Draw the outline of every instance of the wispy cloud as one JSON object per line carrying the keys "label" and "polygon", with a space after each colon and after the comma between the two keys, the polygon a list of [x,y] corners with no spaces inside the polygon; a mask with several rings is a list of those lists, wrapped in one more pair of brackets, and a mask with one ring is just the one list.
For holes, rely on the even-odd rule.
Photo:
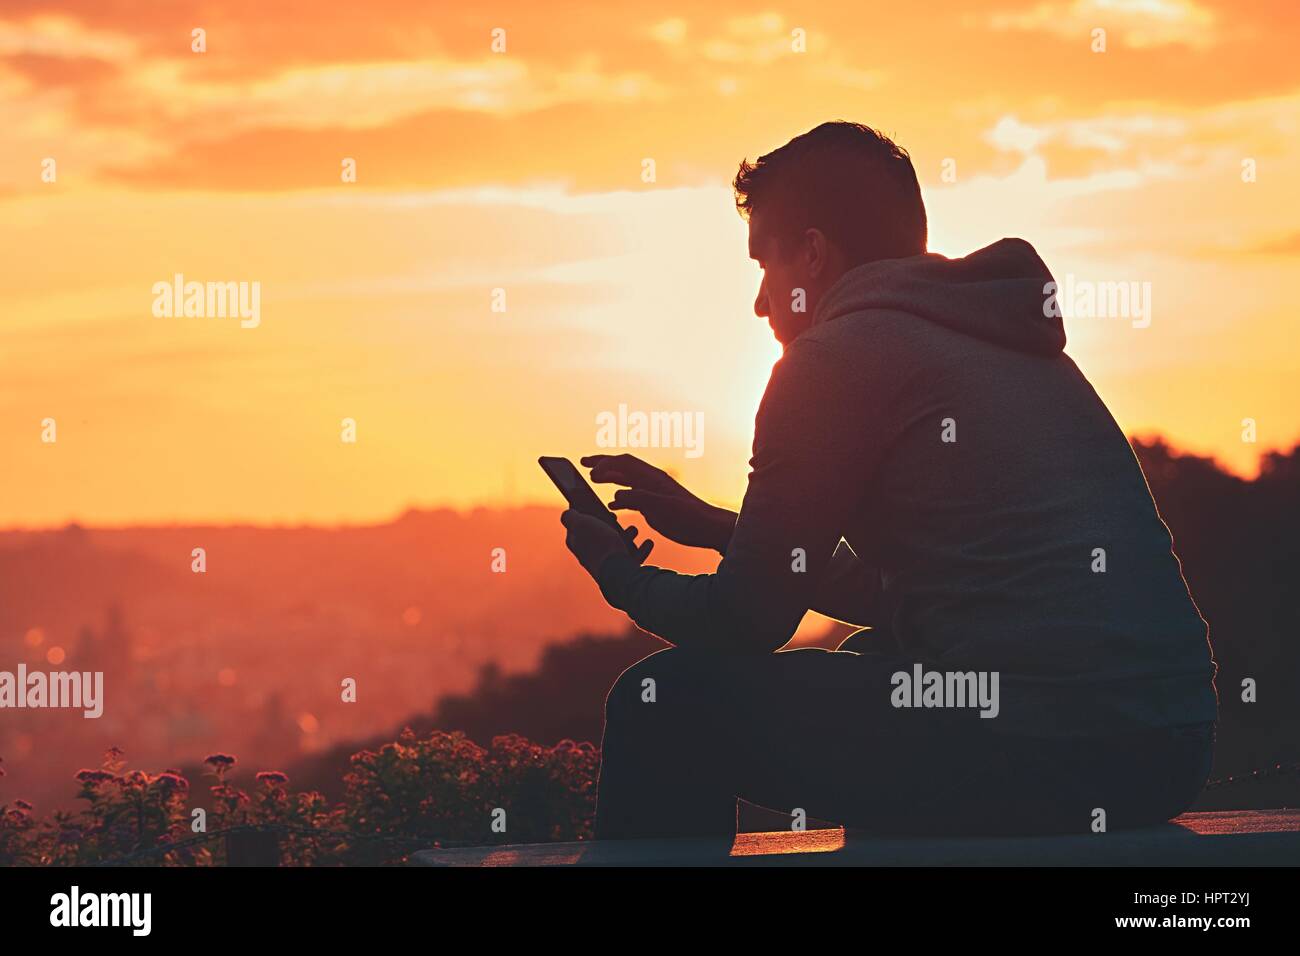
{"label": "wispy cloud", "polygon": [[1109,37],[1113,35],[1125,46],[1136,49],[1172,45],[1182,45],[1195,48],[1208,48],[1217,42],[1215,13],[1193,0],[1048,0],[1025,10],[995,13],[987,21],[993,29],[1047,33],[1065,39],[1086,43],[1094,29],[1104,29]]}

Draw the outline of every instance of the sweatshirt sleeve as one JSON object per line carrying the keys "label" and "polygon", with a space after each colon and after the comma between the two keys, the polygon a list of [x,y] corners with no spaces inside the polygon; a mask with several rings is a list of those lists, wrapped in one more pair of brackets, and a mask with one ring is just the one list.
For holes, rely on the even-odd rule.
{"label": "sweatshirt sleeve", "polygon": [[881,442],[867,423],[873,419],[850,371],[827,345],[802,338],[791,344],[775,367],[757,414],[750,479],[731,542],[715,574],[685,575],[652,566],[638,566],[630,556],[612,555],[602,566],[597,580],[608,603],[625,611],[638,626],[673,644],[729,652],[770,653],[787,643],[814,600],[849,516],[856,511],[877,463]]}

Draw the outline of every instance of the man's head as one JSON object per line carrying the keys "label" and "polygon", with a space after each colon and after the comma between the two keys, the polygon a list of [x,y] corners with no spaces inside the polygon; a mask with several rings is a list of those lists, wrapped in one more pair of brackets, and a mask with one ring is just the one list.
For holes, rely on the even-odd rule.
{"label": "man's head", "polygon": [[733,183],[738,211],[749,221],[749,252],[764,271],[754,310],[759,317],[767,317],[777,339],[785,346],[809,326],[818,300],[845,271],[870,261],[911,256],[926,252],[927,220],[917,177],[907,152],[883,135],[861,124],[839,121],[822,124],[751,163],[743,160]]}

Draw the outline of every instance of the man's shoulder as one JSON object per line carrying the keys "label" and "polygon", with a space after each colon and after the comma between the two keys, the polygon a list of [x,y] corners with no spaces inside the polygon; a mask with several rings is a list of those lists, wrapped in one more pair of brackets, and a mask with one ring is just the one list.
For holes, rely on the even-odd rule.
{"label": "man's shoulder", "polygon": [[916,318],[873,309],[869,312],[849,314],[808,328],[789,344],[773,370],[769,393],[819,395],[853,405],[877,407],[887,396],[895,391],[924,364],[925,350],[905,328],[907,322],[916,323]]}
{"label": "man's shoulder", "polygon": [[903,343],[918,341],[926,337],[932,323],[900,310],[884,308],[870,308],[849,313],[812,325],[796,341],[806,340],[836,349],[871,348],[882,341]]}
{"label": "man's shoulder", "polygon": [[840,316],[832,320],[816,324],[805,330],[786,350],[786,356],[799,355],[798,361],[864,368],[898,367],[920,358],[930,349],[929,341],[934,333],[926,327],[934,324],[900,311],[885,309],[869,309]]}

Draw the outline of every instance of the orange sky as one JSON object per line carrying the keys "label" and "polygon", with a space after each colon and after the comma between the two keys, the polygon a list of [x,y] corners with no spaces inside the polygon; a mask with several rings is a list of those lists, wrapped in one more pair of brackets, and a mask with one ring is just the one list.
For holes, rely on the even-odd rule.
{"label": "orange sky", "polygon": [[[1300,15],[1294,3],[1211,0],[1002,0],[886,5],[860,4],[429,3],[425,0],[346,2],[7,0],[0,10],[0,96],[6,148],[0,152],[0,283],[8,296],[0,326],[1,525],[193,521],[372,521],[415,505],[552,501],[536,455],[594,451],[596,415],[619,407],[703,413],[704,452],[647,451],[706,497],[733,503],[744,489],[753,412],[778,348],[750,310],[758,278],[727,186],[738,164],[831,117],[879,126],[912,151],[929,207],[933,250],[956,256],[1010,234],[1033,242],[1057,276],[1152,283],[1151,327],[1114,319],[1067,321],[1071,352],[1129,432],[1154,432],[1249,475],[1259,453],[1300,439],[1294,311],[1287,292],[1300,254],[1300,70],[1292,48]],[[180,272],[190,280],[260,282],[261,321],[153,316],[153,285]],[[1242,418],[1258,421],[1258,444],[1241,441]],[[357,443],[340,441],[341,419],[356,419]],[[343,158],[356,159],[357,182],[340,181]],[[192,29],[206,30],[206,53],[192,52]],[[41,442],[45,418],[57,422],[57,442]],[[492,311],[492,289],[506,290],[506,312]],[[1106,52],[1091,52],[1096,27],[1106,29]],[[644,159],[655,159],[656,182],[642,182]],[[1254,160],[1258,181],[1242,182],[1244,159]],[[505,52],[491,50],[496,27],[505,29]]]}

